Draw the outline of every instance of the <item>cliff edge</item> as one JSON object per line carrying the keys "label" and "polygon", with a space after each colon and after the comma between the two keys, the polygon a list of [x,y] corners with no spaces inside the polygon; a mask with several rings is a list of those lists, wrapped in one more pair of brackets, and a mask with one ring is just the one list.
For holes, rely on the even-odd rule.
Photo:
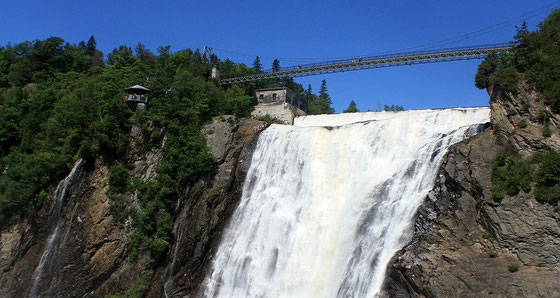
{"label": "cliff edge", "polygon": [[[521,157],[546,149],[560,149],[559,133],[560,117],[549,110],[536,93],[522,82],[516,95],[493,88],[489,90],[492,112],[492,127],[472,138],[452,146],[441,168],[434,188],[418,211],[412,240],[394,258],[385,287],[389,297],[560,297],[559,270],[560,266],[560,218],[557,206],[536,201],[533,188],[529,192],[521,191],[515,195],[507,195],[500,201],[492,198],[492,171],[496,154],[501,150],[511,150],[519,152]],[[543,112],[548,119],[544,121]],[[542,133],[548,129],[550,133]]]}

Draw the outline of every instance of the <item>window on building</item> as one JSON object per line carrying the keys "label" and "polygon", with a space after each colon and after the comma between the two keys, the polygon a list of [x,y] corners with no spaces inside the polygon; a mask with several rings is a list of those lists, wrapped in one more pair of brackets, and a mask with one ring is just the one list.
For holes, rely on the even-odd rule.
{"label": "window on building", "polygon": [[273,93],[272,96],[273,101],[275,101],[277,97],[277,94],[275,93]]}
{"label": "window on building", "polygon": [[263,100],[264,96],[263,94],[259,94],[259,100]]}

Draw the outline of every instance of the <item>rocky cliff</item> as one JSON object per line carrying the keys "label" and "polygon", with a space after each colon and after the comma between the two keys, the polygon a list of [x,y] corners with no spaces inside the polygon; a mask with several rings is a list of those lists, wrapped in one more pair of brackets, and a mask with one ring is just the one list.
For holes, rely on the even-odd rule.
{"label": "rocky cliff", "polygon": [[[170,245],[169,253],[163,266],[154,266],[148,255],[140,255],[135,263],[127,261],[126,256],[133,229],[129,221],[120,223],[113,219],[110,209],[111,202],[108,196],[108,167],[100,160],[93,162],[85,161],[76,166],[65,188],[52,193],[34,217],[20,222],[3,231],[0,236],[0,297],[76,297],[81,296],[102,297],[141,285],[149,288],[148,296],[153,297],[167,296],[172,297],[188,295],[197,291],[222,230],[240,197],[241,188],[251,155],[251,145],[257,134],[267,126],[262,121],[222,117],[205,127],[208,144],[219,165],[218,174],[210,181],[200,181],[186,189],[182,196],[178,197],[173,230],[174,241]],[[133,128],[130,135],[130,144],[126,154],[128,164],[132,165],[130,176],[145,181],[154,179],[157,167],[162,157],[162,148],[165,138],[159,146],[149,146],[140,128]],[[124,200],[133,207],[138,205],[137,194],[131,193]]]}
{"label": "rocky cliff", "polygon": [[[560,297],[560,226],[560,216],[554,206],[537,202],[532,191],[506,197],[500,202],[495,202],[490,191],[493,162],[498,150],[511,147],[525,156],[548,147],[559,151],[560,143],[559,134],[560,118],[544,105],[538,94],[522,83],[518,94],[505,93],[495,88],[490,90],[493,129],[489,127],[482,133],[451,148],[442,166],[435,186],[418,212],[412,241],[396,255],[390,269],[386,289],[390,297]],[[549,136],[542,136],[545,129],[551,130]]]}
{"label": "rocky cliff", "polygon": [[[226,116],[216,119],[204,127],[207,143],[218,164],[218,172],[213,178],[190,185],[176,198],[172,238],[165,258],[155,265],[149,255],[140,255],[135,262],[126,261],[126,257],[133,230],[130,221],[116,222],[111,215],[111,202],[108,196],[108,167],[101,161],[87,161],[76,166],[64,190],[54,191],[33,218],[19,222],[0,234],[0,297],[40,296],[82,296],[101,297],[139,287],[149,297],[197,297],[223,231],[240,198],[243,183],[257,135],[267,126],[263,122]],[[560,118],[541,102],[538,94],[522,83],[518,94],[510,94],[497,89],[490,90],[492,113],[492,125],[479,135],[453,146],[444,161],[435,186],[418,212],[411,242],[396,255],[390,268],[386,288],[389,297],[559,297],[560,217],[554,206],[537,202],[532,191],[506,197],[499,202],[494,201],[490,190],[493,161],[498,149],[513,148],[524,156],[546,148],[560,149]],[[148,145],[141,130],[133,127],[127,152],[128,164],[132,165],[130,177],[146,181],[155,179],[156,169],[162,158],[162,147],[165,142],[164,131],[158,131],[164,141],[156,146]],[[125,201],[131,206],[138,206],[137,194],[129,192]]]}

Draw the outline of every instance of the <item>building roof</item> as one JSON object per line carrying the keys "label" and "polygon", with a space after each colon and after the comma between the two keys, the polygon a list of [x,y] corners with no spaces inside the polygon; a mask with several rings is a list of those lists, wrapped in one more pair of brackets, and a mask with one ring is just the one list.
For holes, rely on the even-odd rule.
{"label": "building roof", "polygon": [[289,88],[285,87],[275,87],[273,88],[268,88],[256,89],[255,92],[269,91],[282,90],[286,90]]}
{"label": "building roof", "polygon": [[135,85],[127,88],[125,88],[125,91],[129,92],[146,93],[150,90],[142,86],[139,85]]}

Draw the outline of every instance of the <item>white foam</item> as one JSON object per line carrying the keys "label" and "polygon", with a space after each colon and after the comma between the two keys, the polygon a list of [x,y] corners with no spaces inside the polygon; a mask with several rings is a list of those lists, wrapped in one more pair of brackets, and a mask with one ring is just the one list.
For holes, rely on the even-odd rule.
{"label": "white foam", "polygon": [[[415,212],[433,185],[437,171],[449,145],[460,141],[474,133],[481,123],[489,122],[489,108],[474,108],[399,112],[364,113],[312,116],[297,118],[295,126],[272,125],[260,135],[245,182],[241,202],[234,214],[215,257],[211,274],[206,280],[205,297],[374,297],[380,295],[388,261],[407,242]],[[328,129],[317,125],[338,127]]]}

